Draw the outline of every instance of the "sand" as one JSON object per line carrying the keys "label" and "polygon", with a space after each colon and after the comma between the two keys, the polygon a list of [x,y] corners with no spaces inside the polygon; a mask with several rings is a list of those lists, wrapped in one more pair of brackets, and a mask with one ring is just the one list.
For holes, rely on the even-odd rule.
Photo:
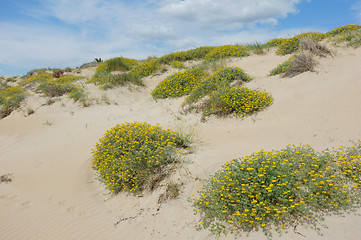
{"label": "sand", "polygon": [[[315,72],[308,72],[292,78],[269,77],[267,72],[288,57],[276,56],[272,51],[264,55],[256,55],[240,59],[228,60],[227,65],[241,67],[256,78],[245,85],[251,88],[265,90],[274,96],[274,103],[263,111],[243,119],[210,117],[206,122],[200,122],[200,114],[180,114],[180,106],[183,99],[161,100],[155,101],[149,94],[156,85],[172,71],[144,79],[147,87],[123,87],[105,91],[89,85],[89,90],[99,103],[85,108],[64,96],[51,105],[46,105],[46,100],[37,96],[28,97],[26,106],[34,109],[35,113],[25,117],[27,111],[17,111],[0,121],[0,175],[12,173],[13,182],[0,184],[0,240],[83,239],[217,239],[205,230],[199,231],[195,229],[200,217],[193,214],[193,208],[188,200],[212,173],[217,171],[226,161],[241,157],[261,149],[269,150],[282,148],[289,144],[311,144],[316,150],[351,145],[350,140],[361,140],[361,49],[348,49],[336,48],[333,57],[321,58]],[[94,171],[91,167],[92,149],[103,134],[116,124],[133,121],[146,122],[193,133],[197,150],[188,156],[182,166],[170,179],[181,184],[180,197],[158,204],[159,195],[165,190],[162,186],[152,193],[146,192],[140,198],[124,193],[112,196],[97,179]],[[352,213],[341,216],[327,216],[319,234],[308,227],[302,226],[274,235],[274,239],[338,239],[361,240],[361,216]],[[261,231],[243,235],[242,239],[267,239]],[[85,69],[82,74],[90,77],[95,69]],[[237,236],[229,235],[220,239],[241,239]],[[356,213],[361,214],[361,208]]]}

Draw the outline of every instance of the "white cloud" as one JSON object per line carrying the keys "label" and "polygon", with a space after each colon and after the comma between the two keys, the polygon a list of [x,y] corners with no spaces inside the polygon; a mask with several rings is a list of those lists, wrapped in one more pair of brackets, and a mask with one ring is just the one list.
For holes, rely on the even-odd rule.
{"label": "white cloud", "polygon": [[277,18],[285,17],[290,13],[295,13],[298,11],[295,7],[299,0],[271,0],[267,1],[263,0],[255,0],[251,1],[247,0],[220,0],[216,1],[212,0],[185,0],[183,1],[174,1],[169,3],[162,7],[159,11],[166,16],[175,18],[185,22],[193,22],[194,24],[198,24],[210,27],[216,25],[232,24],[233,25],[237,24],[239,25],[257,22],[275,22]]}
{"label": "white cloud", "polygon": [[297,13],[297,4],[302,0],[183,0],[125,0],[121,1],[113,0],[37,0],[41,5],[35,5],[25,11],[34,21],[14,23],[4,22],[0,24],[0,32],[5,33],[0,39],[0,64],[11,66],[22,66],[26,68],[56,66],[54,67],[78,66],[86,61],[91,61],[96,57],[108,58],[121,55],[134,58],[142,58],[151,55],[160,55],[174,51],[182,50],[207,45],[216,45],[260,41],[265,41],[277,34],[263,29],[267,26],[274,26],[279,18],[283,18],[292,13]]}

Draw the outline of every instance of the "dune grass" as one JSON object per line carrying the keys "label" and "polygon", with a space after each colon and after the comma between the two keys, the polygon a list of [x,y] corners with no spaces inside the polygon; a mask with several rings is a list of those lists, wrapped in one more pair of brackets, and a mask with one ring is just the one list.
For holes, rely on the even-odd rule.
{"label": "dune grass", "polygon": [[199,228],[209,229],[213,234],[220,235],[221,233],[263,230],[268,235],[272,227],[278,230],[285,228],[294,227],[298,224],[309,224],[318,229],[318,221],[322,220],[323,215],[331,213],[341,213],[346,210],[359,206],[361,194],[361,141],[348,148],[341,147],[337,149],[318,152],[308,145],[290,146],[280,150],[267,152],[263,150],[244,157],[226,162],[222,169],[210,177],[198,193],[198,197],[193,199],[193,204],[196,214],[200,214]]}

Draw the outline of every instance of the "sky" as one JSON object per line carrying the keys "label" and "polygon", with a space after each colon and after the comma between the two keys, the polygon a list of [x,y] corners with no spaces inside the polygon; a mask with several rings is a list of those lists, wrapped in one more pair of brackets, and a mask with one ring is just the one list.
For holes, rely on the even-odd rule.
{"label": "sky", "polygon": [[271,39],[279,37],[288,37],[299,33],[312,31],[325,32],[346,24],[361,24],[361,0],[173,0],[1,0],[0,7],[0,75],[7,76],[24,75],[31,70],[39,68],[55,68],[78,67],[97,58],[107,59],[119,56],[137,59],[144,59],[150,56],[161,56],[175,51],[186,50],[202,46],[214,46],[232,44],[264,43]]}

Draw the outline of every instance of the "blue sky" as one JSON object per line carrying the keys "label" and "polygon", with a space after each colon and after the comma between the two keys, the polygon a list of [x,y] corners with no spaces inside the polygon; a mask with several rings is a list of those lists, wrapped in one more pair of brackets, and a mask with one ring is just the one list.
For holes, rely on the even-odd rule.
{"label": "blue sky", "polygon": [[104,59],[119,56],[141,59],[151,56],[160,56],[174,51],[185,50],[201,46],[261,42],[265,42],[273,38],[291,36],[300,32],[313,31],[325,32],[346,24],[361,24],[361,0],[203,0],[59,0],[2,0],[0,7],[0,74],[5,76],[22,75],[35,68],[57,67],[61,68],[70,67],[77,67],[98,57]]}

